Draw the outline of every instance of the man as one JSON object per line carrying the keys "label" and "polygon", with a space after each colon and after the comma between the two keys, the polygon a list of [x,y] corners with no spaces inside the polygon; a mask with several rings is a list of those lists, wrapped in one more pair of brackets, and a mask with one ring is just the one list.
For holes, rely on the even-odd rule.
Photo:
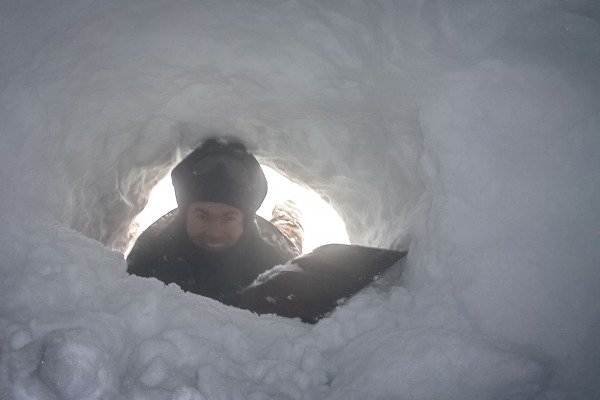
{"label": "man", "polygon": [[168,284],[175,283],[184,290],[215,299],[226,305],[239,306],[239,291],[252,283],[259,274],[294,257],[294,247],[292,243],[280,237],[270,243],[262,237],[281,236],[280,232],[255,214],[267,194],[267,182],[259,163],[242,144],[210,139],[195,150],[171,171],[178,209],[164,217],[140,236],[127,260],[129,273],[144,277],[154,277]]}

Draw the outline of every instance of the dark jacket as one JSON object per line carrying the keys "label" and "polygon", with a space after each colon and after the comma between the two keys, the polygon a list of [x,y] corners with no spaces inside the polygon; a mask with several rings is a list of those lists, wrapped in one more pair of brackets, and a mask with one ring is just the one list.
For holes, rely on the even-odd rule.
{"label": "dark jacket", "polygon": [[280,237],[269,244],[265,238],[275,235],[282,236],[276,228],[267,226],[268,222],[260,220],[262,231],[256,222],[248,225],[236,245],[223,251],[217,252],[206,251],[194,245],[185,231],[185,221],[175,210],[158,221],[141,235],[127,259],[129,273],[144,277],[155,277],[166,284],[175,283],[184,290],[220,301],[226,305],[239,306],[239,291],[253,282],[259,274],[279,264],[283,264],[294,257],[291,244]]}

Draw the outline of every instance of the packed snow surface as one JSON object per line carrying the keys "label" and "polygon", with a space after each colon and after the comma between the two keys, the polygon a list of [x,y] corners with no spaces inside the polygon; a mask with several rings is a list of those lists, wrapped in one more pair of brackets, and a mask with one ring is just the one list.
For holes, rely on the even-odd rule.
{"label": "packed snow surface", "polygon": [[[185,1],[133,0],[129,1],[7,0],[0,1],[0,399],[168,399],[172,400],[265,399],[512,399],[565,400],[600,399],[600,6],[596,0],[515,0]],[[271,315],[259,316],[181,291],[177,286],[128,275],[122,253],[130,241],[130,224],[143,207],[153,186],[194,147],[211,134],[241,137],[262,162],[315,190],[342,214],[352,243],[410,250],[404,278],[364,291],[315,326]]]}

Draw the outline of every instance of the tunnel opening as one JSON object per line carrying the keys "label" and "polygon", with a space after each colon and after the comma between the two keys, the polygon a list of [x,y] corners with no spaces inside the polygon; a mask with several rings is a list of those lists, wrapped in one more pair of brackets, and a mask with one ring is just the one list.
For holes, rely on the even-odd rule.
{"label": "tunnel opening", "polygon": [[[322,245],[333,243],[350,244],[349,236],[344,221],[333,206],[307,185],[300,182],[295,182],[285,175],[266,165],[260,164],[268,182],[268,194],[256,214],[268,221],[272,219],[275,207],[291,199],[300,213],[301,222],[304,232],[301,252],[305,254]],[[174,191],[169,173],[151,189],[146,206],[134,219],[129,228],[128,236],[130,240],[124,253],[127,257],[140,234],[161,217],[177,207]]]}

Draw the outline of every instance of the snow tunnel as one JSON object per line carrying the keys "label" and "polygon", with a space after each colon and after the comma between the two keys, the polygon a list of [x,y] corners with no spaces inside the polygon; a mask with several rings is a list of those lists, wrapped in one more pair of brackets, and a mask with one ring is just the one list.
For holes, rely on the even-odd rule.
{"label": "snow tunnel", "polygon": [[[51,1],[39,2],[4,1],[0,7],[0,170],[1,182],[0,393],[7,398],[306,399],[509,399],[590,399],[600,396],[600,304],[596,299],[600,289],[600,188],[597,180],[600,169],[600,17],[595,2],[398,1],[127,1]],[[258,159],[316,191],[340,212],[352,243],[410,251],[403,285],[370,289],[312,328],[274,316],[255,316],[147,279],[127,276],[121,252],[127,247],[129,226],[145,205],[150,190],[176,163],[206,137],[220,134],[242,138]]]}

